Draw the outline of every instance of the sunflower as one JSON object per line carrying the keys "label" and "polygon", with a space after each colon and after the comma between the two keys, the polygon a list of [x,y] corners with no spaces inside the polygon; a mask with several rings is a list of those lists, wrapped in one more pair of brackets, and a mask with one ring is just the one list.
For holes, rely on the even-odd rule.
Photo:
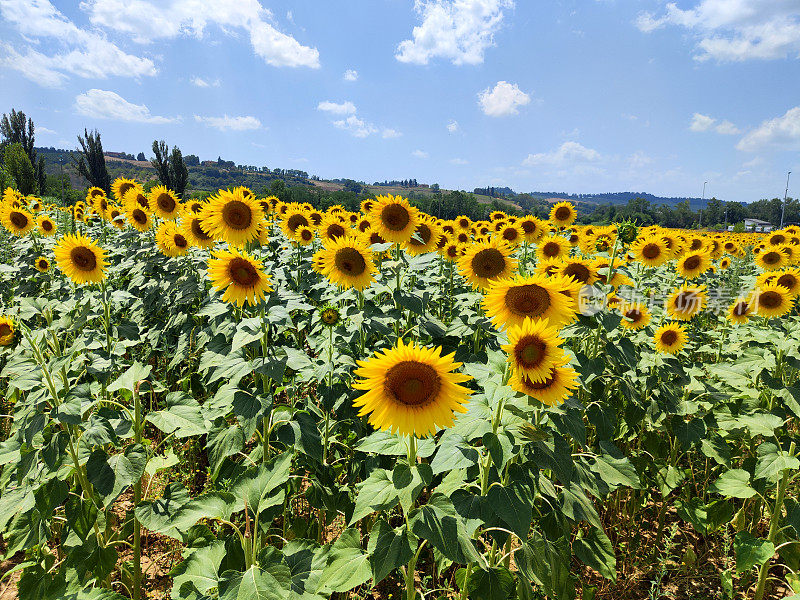
{"label": "sunflower", "polygon": [[683,278],[688,280],[695,279],[707,271],[711,266],[711,259],[709,255],[702,251],[697,251],[684,254],[677,262],[676,266],[676,270]]}
{"label": "sunflower", "polygon": [[781,250],[781,246],[775,246],[764,250],[755,255],[755,264],[766,271],[772,271],[779,270],[786,266],[789,262],[787,256]]}
{"label": "sunflower", "polygon": [[405,251],[412,255],[418,255],[437,250],[439,240],[442,236],[441,228],[431,219],[420,219],[413,236],[404,245]]}
{"label": "sunflower", "polygon": [[360,290],[367,288],[374,280],[375,267],[373,260],[373,253],[361,239],[354,237],[342,237],[328,243],[321,252],[320,257],[323,273],[330,281],[343,288],[353,288]]}
{"label": "sunflower", "polygon": [[191,245],[190,239],[186,237],[174,221],[167,221],[160,226],[156,234],[156,240],[160,250],[166,256],[173,257],[186,255]]}
{"label": "sunflower", "polygon": [[561,260],[557,273],[574,279],[584,285],[592,285],[597,279],[597,274],[592,264],[582,258],[572,257]]}
{"label": "sunflower", "polygon": [[272,292],[269,275],[264,273],[261,261],[242,251],[233,248],[229,250],[222,250],[212,253],[212,258],[208,262],[208,274],[214,288],[220,290],[225,290],[221,300],[241,306],[246,302],[251,305],[255,305],[264,299],[265,292]]}
{"label": "sunflower", "polygon": [[121,202],[129,191],[137,187],[138,185],[134,180],[121,177],[119,177],[112,183],[111,188],[116,199]]}
{"label": "sunflower", "polygon": [[800,295],[800,269],[792,267],[778,272],[771,272],[774,276],[773,282],[787,289],[791,296],[796,296]]}
{"label": "sunflower", "polygon": [[561,258],[569,255],[571,250],[568,240],[558,235],[551,235],[541,238],[537,244],[537,248],[536,253],[539,260],[543,260],[553,258]]}
{"label": "sunflower", "polygon": [[94,197],[91,205],[99,217],[104,220],[108,220],[109,202],[105,195],[104,195]]}
{"label": "sunflower", "polygon": [[0,346],[8,346],[12,344],[15,338],[16,330],[14,322],[8,317],[0,316]]}
{"label": "sunflower", "polygon": [[518,220],[518,224],[522,229],[525,242],[533,243],[537,242],[543,235],[548,232],[548,229],[540,219],[532,216],[528,216]]}
{"label": "sunflower", "polygon": [[182,208],[184,214],[189,215],[199,215],[204,207],[204,203],[199,200],[190,200],[184,204]]}
{"label": "sunflower", "polygon": [[332,241],[345,236],[348,234],[348,229],[346,226],[336,214],[329,214],[324,217],[322,222],[319,227],[319,234],[323,242]]}
{"label": "sunflower", "polygon": [[319,312],[322,323],[329,327],[335,327],[340,321],[341,317],[339,309],[335,306],[331,304],[327,304],[321,308]]}
{"label": "sunflower", "polygon": [[457,261],[464,253],[464,247],[456,242],[448,242],[444,247],[440,249],[440,252],[448,261],[453,262]]}
{"label": "sunflower", "polygon": [[688,321],[705,308],[707,301],[707,294],[705,286],[695,286],[683,285],[671,293],[667,300],[666,310],[673,319],[684,321]]}
{"label": "sunflower", "polygon": [[92,186],[87,190],[86,197],[86,203],[94,203],[94,199],[97,197],[105,197],[107,193],[103,189],[98,187]]}
{"label": "sunflower", "polygon": [[296,243],[302,246],[306,246],[311,244],[314,240],[315,233],[310,227],[306,226],[299,226],[295,231],[294,239]]}
{"label": "sunflower", "polygon": [[486,289],[492,281],[510,277],[517,267],[517,260],[511,257],[512,250],[506,243],[499,240],[494,239],[488,241],[475,243],[467,248],[463,256],[459,259],[458,263],[461,274],[470,281],[474,288]]}
{"label": "sunflower", "polygon": [[545,380],[551,368],[557,364],[566,357],[561,345],[564,341],[558,335],[558,330],[545,319],[536,319],[524,318],[522,325],[511,326],[508,331],[508,344],[503,346],[508,355],[508,361],[516,371],[524,375],[532,381],[536,382]]}
{"label": "sunflower", "polygon": [[50,263],[48,259],[44,256],[40,256],[35,260],[34,265],[37,271],[42,272],[47,272],[50,268]]}
{"label": "sunflower", "polygon": [[667,323],[658,328],[654,335],[654,341],[657,351],[661,353],[672,354],[678,353],[685,346],[687,339],[686,327],[677,323]]}
{"label": "sunflower", "polygon": [[384,239],[390,242],[405,244],[409,241],[416,230],[420,220],[419,211],[410,204],[407,199],[389,194],[385,196],[378,196],[375,201],[370,214],[375,227]]}
{"label": "sunflower", "polygon": [[493,222],[501,220],[506,218],[508,216],[502,211],[494,211],[489,214],[489,219]]}
{"label": "sunflower", "polygon": [[141,232],[145,232],[151,228],[153,224],[152,219],[149,213],[136,204],[132,205],[129,205],[126,214],[127,219],[131,226]]}
{"label": "sunflower", "polygon": [[573,205],[569,202],[562,202],[556,203],[551,209],[549,217],[551,223],[558,227],[566,227],[572,224],[578,215]]}
{"label": "sunflower", "polygon": [[721,270],[725,270],[730,267],[731,263],[731,259],[728,257],[723,257],[719,262],[719,267]]}
{"label": "sunflower", "polygon": [[138,186],[128,189],[124,197],[123,206],[129,210],[137,207],[151,215],[153,211],[148,197],[140,187]]}
{"label": "sunflower", "polygon": [[156,215],[165,220],[176,220],[180,215],[182,211],[181,205],[177,197],[173,191],[168,189],[164,185],[154,186],[148,197],[149,203]]}
{"label": "sunflower", "polygon": [[506,223],[498,232],[498,237],[509,244],[510,246],[515,247],[524,241],[524,231],[518,223]]}
{"label": "sunflower", "polygon": [[659,266],[670,259],[670,252],[663,240],[655,237],[639,238],[631,247],[631,251],[634,255],[634,259],[646,266],[651,267],[655,267]]}
{"label": "sunflower", "polygon": [[786,288],[776,283],[770,283],[756,289],[753,295],[753,314],[767,318],[778,317],[782,316],[790,312],[794,304],[794,300]]}
{"label": "sunflower", "polygon": [[210,198],[201,215],[203,229],[214,238],[226,241],[231,245],[240,246],[255,239],[264,220],[264,214],[260,204],[251,196],[246,196],[240,187],[232,191],[223,190],[216,196]]}
{"label": "sunflower", "polygon": [[727,313],[727,319],[732,323],[737,325],[746,324],[753,312],[753,303],[746,298],[740,297],[729,306]]}
{"label": "sunflower", "polygon": [[557,328],[571,321],[574,317],[576,310],[575,304],[571,297],[562,294],[557,282],[543,275],[525,276],[518,275],[512,279],[503,279],[491,283],[483,301],[484,310],[498,329],[523,325],[526,318],[535,319],[547,319],[551,325]]}
{"label": "sunflower", "polygon": [[55,235],[57,230],[57,227],[55,223],[49,216],[45,215],[41,215],[37,220],[38,226],[39,231],[42,236],[49,237]]}
{"label": "sunflower", "polygon": [[365,199],[360,204],[360,212],[366,215],[370,213],[374,205],[375,201],[371,199]]}
{"label": "sunflower", "polygon": [[0,213],[0,222],[13,234],[19,236],[26,235],[34,227],[35,221],[34,217],[27,211],[21,208],[14,208],[9,204]]}
{"label": "sunflower", "polygon": [[299,227],[304,227],[309,228],[311,222],[306,210],[304,209],[293,206],[284,214],[281,223],[281,228],[286,238],[293,241],[297,241],[296,236],[296,232]]}
{"label": "sunflower", "polygon": [[359,416],[369,415],[369,421],[374,427],[408,436],[425,437],[435,434],[438,428],[453,426],[455,413],[466,413],[465,403],[471,391],[460,384],[471,379],[468,375],[455,372],[462,364],[453,361],[453,354],[441,356],[442,347],[432,348],[419,347],[412,341],[406,346],[401,337],[396,347],[379,352],[367,361],[360,361],[355,373],[360,379],[353,384],[353,388],[366,391],[354,401],[354,405],[360,408]]}
{"label": "sunflower", "polygon": [[618,307],[623,317],[621,324],[623,328],[633,330],[639,330],[647,326],[651,320],[651,315],[646,306],[640,303],[623,303]]}
{"label": "sunflower", "polygon": [[125,225],[124,216],[120,208],[115,206],[110,208],[109,213],[109,217],[111,224],[115,227],[119,229],[124,229]]}
{"label": "sunflower", "polygon": [[105,269],[108,263],[105,259],[105,252],[91,239],[81,234],[75,235],[68,234],[62,237],[54,249],[55,258],[59,268],[76,284],[98,283],[104,280],[107,275]]}
{"label": "sunflower", "polygon": [[531,396],[543,404],[550,406],[555,406],[562,403],[578,385],[578,374],[573,368],[558,364],[551,367],[544,379],[537,382],[518,372],[513,373],[509,382],[511,387],[518,392]]}

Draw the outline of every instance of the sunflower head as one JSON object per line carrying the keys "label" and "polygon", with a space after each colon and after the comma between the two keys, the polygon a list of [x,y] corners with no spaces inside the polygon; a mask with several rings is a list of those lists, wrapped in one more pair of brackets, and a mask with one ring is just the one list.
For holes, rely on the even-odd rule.
{"label": "sunflower head", "polygon": [[7,230],[14,235],[21,236],[25,235],[32,230],[36,222],[34,216],[29,212],[22,208],[15,208],[10,204],[6,204],[0,211],[0,220]]}
{"label": "sunflower head", "polygon": [[368,421],[375,427],[408,436],[425,437],[435,434],[439,427],[452,427],[455,413],[466,413],[465,405],[471,391],[460,384],[472,378],[454,371],[462,365],[453,361],[453,354],[442,356],[440,348],[426,348],[418,346],[412,341],[407,346],[400,338],[396,347],[379,352],[366,361],[359,361],[355,375],[360,378],[352,386],[365,392],[353,402],[361,416],[369,415]]}
{"label": "sunflower head", "polygon": [[576,371],[570,367],[566,366],[566,359],[552,366],[543,379],[537,381],[531,379],[519,371],[513,373],[509,382],[512,388],[516,391],[529,396],[548,406],[556,406],[562,403],[578,385],[578,376]]}
{"label": "sunflower head", "polygon": [[566,227],[572,224],[577,217],[577,213],[573,205],[569,202],[564,201],[557,203],[551,208],[550,215],[550,222],[557,227]]}
{"label": "sunflower head", "polygon": [[373,253],[361,238],[347,236],[327,243],[317,256],[322,268],[322,272],[330,281],[343,288],[354,288],[361,291],[370,285],[374,280],[375,267],[373,260]]}
{"label": "sunflower head", "polygon": [[263,224],[264,214],[260,204],[252,195],[244,195],[244,188],[237,188],[231,191],[223,190],[216,196],[210,198],[201,215],[202,226],[203,230],[216,239],[225,241],[234,246],[241,246],[256,238],[260,228]]}
{"label": "sunflower head", "polygon": [[129,191],[139,186],[134,180],[121,177],[112,182],[111,190],[118,202],[122,202]]}
{"label": "sunflower head", "polygon": [[34,266],[38,272],[47,272],[50,268],[50,262],[47,258],[43,256],[39,256],[34,262]]}
{"label": "sunflower head", "polygon": [[687,339],[686,327],[677,323],[668,323],[658,328],[654,335],[654,341],[657,351],[661,353],[674,354],[678,352],[685,346]]}
{"label": "sunflower head", "polygon": [[0,316],[0,346],[8,346],[12,345],[16,337],[17,332],[14,321],[10,318],[5,316]]}
{"label": "sunflower head", "polygon": [[539,260],[553,259],[568,256],[571,250],[571,246],[565,238],[559,235],[548,235],[550,236],[540,238],[537,244],[537,248],[536,252]]}
{"label": "sunflower head", "polygon": [[534,382],[545,380],[553,366],[561,364],[566,357],[561,345],[564,341],[558,335],[558,331],[545,319],[535,319],[526,318],[521,325],[512,326],[508,331],[508,344],[502,347],[508,353],[508,360],[514,370]]}
{"label": "sunflower head", "polygon": [[108,263],[105,259],[105,252],[91,239],[81,234],[75,235],[68,235],[61,238],[54,249],[55,258],[58,266],[75,284],[98,283],[104,280],[107,276],[106,269]]}
{"label": "sunflower head", "polygon": [[222,250],[212,253],[212,257],[208,263],[208,274],[214,288],[225,291],[221,300],[241,306],[246,303],[252,305],[257,304],[263,300],[265,292],[272,292],[269,275],[264,272],[261,261],[246,252],[233,248],[229,250]]}
{"label": "sunflower head", "polygon": [[638,303],[624,303],[619,306],[619,310],[623,317],[621,324],[624,328],[632,330],[638,330],[643,328],[648,325],[651,319],[650,312],[644,304]]}
{"label": "sunflower head", "polygon": [[794,301],[788,290],[784,287],[776,283],[769,283],[758,288],[754,291],[753,298],[753,315],[762,316],[768,318],[779,317],[784,315],[791,311]]}
{"label": "sunflower head", "polygon": [[332,327],[336,326],[340,322],[341,316],[337,307],[331,304],[327,304],[319,309],[320,319],[325,326]]}
{"label": "sunflower head", "polygon": [[732,323],[737,325],[746,324],[753,313],[753,304],[749,299],[740,297],[731,304],[727,312],[727,319]]}
{"label": "sunflower head", "polygon": [[295,231],[294,239],[299,245],[304,246],[310,245],[314,240],[315,235],[313,230],[307,226],[299,226]]}
{"label": "sunflower head", "polygon": [[512,249],[503,241],[494,238],[487,241],[477,242],[467,247],[465,253],[459,260],[459,268],[462,275],[470,281],[474,288],[487,289],[491,282],[510,277],[517,269],[517,260],[511,257]]}
{"label": "sunflower head", "polygon": [[37,220],[39,232],[42,236],[49,237],[55,235],[57,231],[57,227],[55,223],[49,216],[45,215],[41,215]]}
{"label": "sunflower head", "polygon": [[148,198],[149,204],[155,214],[161,218],[167,220],[176,220],[180,215],[182,211],[181,205],[175,193],[162,185],[154,187],[151,191]]}
{"label": "sunflower head", "polygon": [[684,254],[677,262],[676,269],[680,276],[687,280],[696,279],[711,268],[711,254],[703,251],[695,251]]}
{"label": "sunflower head", "polygon": [[656,237],[646,237],[638,239],[632,246],[631,250],[636,260],[648,267],[655,267],[659,266],[670,259],[671,254],[666,244],[663,239]]}
{"label": "sunflower head", "polygon": [[371,218],[375,226],[383,238],[390,242],[404,244],[409,242],[417,228],[420,220],[419,211],[411,205],[407,199],[389,194],[390,195],[377,197],[370,213]]}
{"label": "sunflower head", "polygon": [[525,276],[518,275],[512,279],[503,279],[491,283],[483,301],[484,310],[498,329],[523,325],[526,319],[546,319],[553,327],[559,327],[573,320],[576,313],[575,301],[569,296],[562,294],[559,285],[559,280],[549,278],[543,275]]}
{"label": "sunflower head", "polygon": [[704,286],[698,286],[684,285],[673,291],[668,298],[666,308],[669,315],[674,319],[682,321],[688,321],[704,309],[707,303],[707,292]]}
{"label": "sunflower head", "polygon": [[442,232],[440,226],[431,219],[427,218],[420,220],[413,235],[404,246],[406,251],[412,255],[418,255],[437,250],[439,241],[442,236]]}

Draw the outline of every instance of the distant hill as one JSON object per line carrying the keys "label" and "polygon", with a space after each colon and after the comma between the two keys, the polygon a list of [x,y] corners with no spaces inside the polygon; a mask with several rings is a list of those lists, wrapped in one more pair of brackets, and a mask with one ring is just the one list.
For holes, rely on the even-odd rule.
{"label": "distant hill", "polygon": [[662,197],[644,192],[626,192],[583,194],[570,194],[563,192],[528,192],[530,196],[551,202],[562,200],[567,200],[578,203],[593,204],[599,204],[626,205],[631,199],[642,198],[649,201],[653,205],[667,205],[673,208],[680,203],[688,201],[691,209],[696,210],[706,207],[708,199],[683,197]]}

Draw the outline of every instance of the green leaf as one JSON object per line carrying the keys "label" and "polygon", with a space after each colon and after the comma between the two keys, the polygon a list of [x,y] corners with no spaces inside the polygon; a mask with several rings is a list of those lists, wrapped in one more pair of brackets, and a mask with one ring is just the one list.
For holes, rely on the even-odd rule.
{"label": "green leaf", "polygon": [[171,524],[174,520],[180,508],[190,501],[189,493],[180,482],[174,482],[167,485],[161,498],[151,501],[141,502],[135,509],[136,517],[145,528],[151,531],[165,533],[171,529]]}
{"label": "green leaf", "polygon": [[320,577],[317,593],[329,594],[333,592],[346,592],[368,581],[372,576],[369,557],[361,548],[359,531],[355,529],[348,529],[341,533],[330,549],[328,556],[327,564]]}
{"label": "green leaf", "polygon": [[564,514],[576,522],[582,521],[586,521],[598,529],[602,529],[600,518],[595,508],[589,499],[584,493],[583,490],[574,483],[571,483],[562,489],[562,501]]}
{"label": "green leaf", "polygon": [[483,562],[455,509],[452,502],[447,498],[439,494],[433,494],[426,505],[412,512],[409,519],[413,533],[419,537],[426,540],[443,555],[454,562],[465,564],[469,562]]}
{"label": "green leaf", "polygon": [[173,434],[177,438],[182,438],[206,434],[207,430],[200,405],[190,394],[183,392],[174,392],[167,395],[166,400],[166,409],[148,413],[145,419],[166,434]]}
{"label": "green leaf", "polygon": [[527,539],[532,519],[532,509],[534,502],[532,490],[527,486],[520,483],[513,483],[507,486],[495,484],[490,487],[487,494],[489,506],[498,517],[522,540]]}
{"label": "green leaf", "polygon": [[124,453],[116,454],[110,457],[101,449],[95,450],[90,456],[86,465],[87,477],[99,494],[104,497],[106,504],[110,504],[129,486],[139,479],[144,473],[147,461],[147,456],[144,447],[139,444],[133,444],[126,447]]}
{"label": "green leaf", "polygon": [[750,486],[750,473],[742,469],[732,469],[722,474],[709,488],[710,492],[718,493],[727,497],[745,499],[749,498],[757,494],[756,490]]}
{"label": "green leaf", "polygon": [[775,553],[775,547],[773,543],[763,539],[757,538],[747,532],[740,532],[736,534],[733,543],[736,560],[736,569],[737,573],[743,573],[755,566],[760,566],[772,558]]}
{"label": "green leaf", "polygon": [[570,562],[568,550],[563,543],[559,546],[555,545],[544,537],[537,531],[533,531],[527,542],[520,548],[514,552],[514,559],[520,571],[530,580],[534,582],[544,590],[546,595],[552,598],[560,600],[570,600],[574,598],[576,586],[570,575]]}
{"label": "green leaf", "polygon": [[573,544],[573,548],[578,559],[588,566],[596,570],[607,579],[614,581],[617,579],[616,558],[613,546],[610,540],[603,531],[595,528],[591,528],[586,536],[579,536]]}
{"label": "green leaf", "polygon": [[[356,445],[356,449],[361,452],[392,456],[406,456],[408,452],[407,441],[405,438],[387,432],[379,429],[363,439]],[[426,458],[432,455],[436,447],[435,440],[427,438],[417,440],[417,457]]]}
{"label": "green leaf", "polygon": [[473,569],[466,583],[466,587],[470,598],[485,600],[508,600],[516,590],[516,582],[512,573],[506,567],[492,567],[487,570],[479,569]]}
{"label": "green leaf", "polygon": [[195,550],[182,562],[173,569],[171,573],[173,578],[172,597],[177,598],[183,596],[179,592],[184,585],[194,587],[200,594],[206,594],[210,589],[219,586],[219,578],[218,571],[223,559],[226,555],[225,542],[221,540],[215,540],[212,544]]}
{"label": "green leaf", "polygon": [[775,444],[769,443],[763,443],[757,448],[758,458],[753,479],[768,479],[774,482],[782,472],[787,469],[796,470],[800,468],[800,460],[796,457],[791,455],[786,451],[780,450]]}
{"label": "green leaf", "polygon": [[174,531],[185,533],[198,521],[203,518],[229,520],[234,510],[236,497],[226,492],[209,492],[187,502],[176,513],[174,519],[170,520],[165,527],[155,531],[176,537]]}
{"label": "green leaf", "polygon": [[254,514],[258,514],[263,509],[274,504],[273,502],[264,502],[271,493],[289,480],[290,470],[293,453],[287,452],[274,458],[267,462],[248,469],[235,480],[229,490],[238,500],[232,512],[243,510],[246,502],[248,507]]}
{"label": "green leaf", "polygon": [[408,530],[406,524],[394,530],[387,522],[382,517],[374,524],[369,537],[368,547],[369,559],[372,570],[375,586],[395,569],[408,563],[416,549],[416,540]]}
{"label": "green leaf", "polygon": [[399,496],[392,479],[392,473],[384,469],[374,469],[367,479],[357,485],[358,492],[353,514],[350,520],[351,525],[372,512],[391,509],[399,502]]}
{"label": "green leaf", "polygon": [[207,436],[207,450],[213,473],[216,477],[224,459],[239,452],[243,449],[245,443],[244,434],[238,423],[230,426],[222,425],[211,430]]}
{"label": "green leaf", "polygon": [[261,569],[254,565],[243,573],[230,570],[223,573],[219,581],[219,600],[284,600],[289,598],[289,590],[284,588],[276,578],[267,571]]}
{"label": "green leaf", "polygon": [[116,391],[122,389],[133,392],[136,383],[145,380],[150,376],[151,370],[151,365],[143,365],[137,361],[119,377],[112,383],[107,388],[109,392]]}
{"label": "green leaf", "polygon": [[412,467],[403,462],[399,462],[392,472],[392,482],[397,492],[399,501],[404,511],[408,512],[424,487],[431,483],[433,475],[430,465],[423,463],[417,464]]}
{"label": "green leaf", "polygon": [[627,457],[617,458],[606,454],[595,457],[595,462],[592,468],[609,487],[613,491],[622,486],[626,486],[635,489],[641,489],[641,483],[637,472],[634,466]]}
{"label": "green leaf", "polygon": [[67,523],[83,542],[86,540],[96,521],[98,512],[94,502],[89,501],[75,495],[71,495],[68,499],[65,506],[65,515]]}

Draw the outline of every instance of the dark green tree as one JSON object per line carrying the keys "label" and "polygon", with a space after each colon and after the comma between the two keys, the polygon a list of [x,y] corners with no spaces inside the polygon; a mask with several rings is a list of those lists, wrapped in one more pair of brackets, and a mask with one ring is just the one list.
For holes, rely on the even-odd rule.
{"label": "dark green tree", "polygon": [[106,166],[100,134],[96,129],[90,135],[85,128],[84,136],[78,135],[78,140],[81,147],[81,151],[77,160],[73,153],[72,158],[74,166],[78,173],[86,179],[93,186],[101,188],[108,194],[110,193],[110,177]]}
{"label": "dark green tree", "polygon": [[39,193],[44,193],[46,185],[45,164],[43,157],[38,157],[34,147],[34,134],[35,128],[31,118],[27,118],[24,112],[13,109],[9,115],[4,114],[0,122],[0,134],[2,134],[2,146],[17,143],[21,145],[35,171],[35,180]]}
{"label": "dark green tree", "polygon": [[4,164],[7,171],[13,179],[19,192],[25,195],[35,194],[37,186],[35,170],[22,144],[18,143],[13,143],[5,146],[3,153]]}
{"label": "dark green tree", "polygon": [[144,153],[143,152],[139,152],[136,159],[138,161],[145,161],[146,159],[146,157]]}
{"label": "dark green tree", "polygon": [[152,147],[155,158],[150,162],[156,170],[161,183],[182,197],[188,183],[188,169],[184,161],[181,151],[177,146],[172,149],[171,153],[166,143],[163,141],[154,141]]}

